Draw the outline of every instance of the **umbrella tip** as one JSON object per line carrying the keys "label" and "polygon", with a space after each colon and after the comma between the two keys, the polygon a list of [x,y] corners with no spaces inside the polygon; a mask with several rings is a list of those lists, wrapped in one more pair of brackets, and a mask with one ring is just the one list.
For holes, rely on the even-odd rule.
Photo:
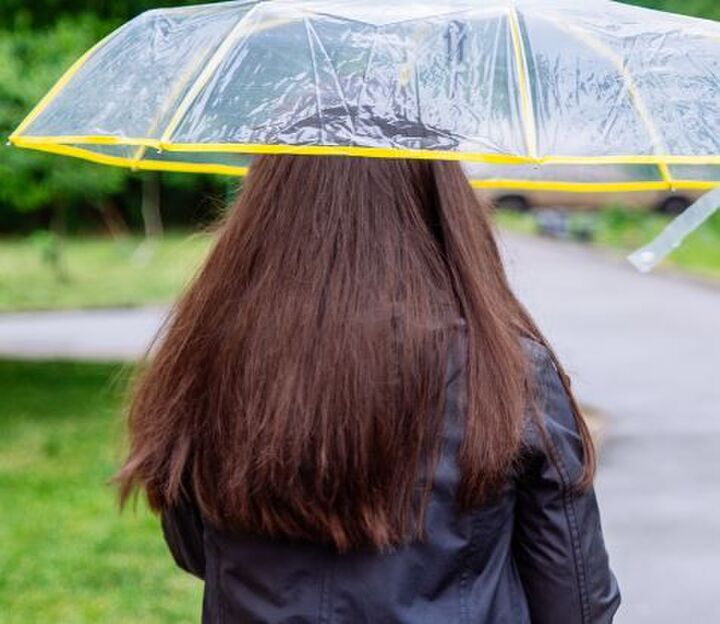
{"label": "umbrella tip", "polygon": [[648,273],[657,265],[660,259],[655,252],[648,249],[641,249],[632,254],[627,257],[628,261],[639,271],[643,273]]}

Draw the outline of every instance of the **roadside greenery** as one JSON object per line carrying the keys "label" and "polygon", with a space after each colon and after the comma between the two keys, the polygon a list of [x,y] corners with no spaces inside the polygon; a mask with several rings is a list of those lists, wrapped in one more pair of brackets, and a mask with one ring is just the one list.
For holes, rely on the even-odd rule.
{"label": "roadside greenery", "polygon": [[[592,244],[600,247],[609,248],[623,254],[634,250],[649,242],[667,225],[671,218],[653,213],[627,209],[621,206],[613,206],[597,212],[584,212],[571,214],[568,221],[568,228],[570,232],[589,229],[593,232]],[[715,279],[720,277],[720,213],[716,213],[713,217],[686,239],[682,246],[671,254],[663,265],[683,270],[688,273]],[[536,213],[517,213],[505,211],[497,211],[497,221],[501,228],[525,234],[537,234],[540,230]]]}
{"label": "roadside greenery", "polygon": [[118,366],[69,363],[21,363],[0,361],[0,424],[0,489],[3,498],[0,538],[0,620],[5,624],[102,622],[106,624],[136,622],[155,624],[200,621],[202,584],[176,569],[163,543],[159,523],[142,504],[119,515],[113,490],[107,483],[119,465],[122,449],[122,430],[120,408],[129,371]]}
{"label": "roadside greenery", "polygon": [[[84,14],[74,18],[64,17],[48,28],[37,30],[21,26],[9,32],[0,30],[0,134],[7,136],[41,97],[69,64],[105,32],[108,26],[91,14]],[[121,192],[125,182],[125,173],[119,169],[94,167],[88,164],[3,146],[0,161],[0,207],[24,213],[52,206],[59,211],[79,202],[93,202],[104,196]]]}
{"label": "roadside greenery", "polygon": [[[0,239],[0,312],[98,307],[122,307],[169,303],[176,297],[201,264],[213,239],[210,234],[172,231],[161,239],[149,241],[138,235],[116,239],[94,236],[60,238],[42,232],[23,238]],[[569,231],[590,231],[593,235],[591,244],[616,251],[619,257],[649,242],[667,223],[670,217],[626,209],[618,205],[601,211],[570,214]],[[665,264],[691,274],[720,279],[720,214],[716,214],[671,255]],[[537,214],[497,211],[496,220],[501,229],[530,235],[539,233]]]}
{"label": "roadside greenery", "polygon": [[139,236],[126,237],[116,240],[106,237],[73,237],[61,239],[42,233],[23,238],[0,240],[0,311],[43,309],[62,309],[88,307],[119,307],[166,303],[174,298],[193,274],[206,254],[210,241],[210,235],[173,232],[158,240],[148,241]]}
{"label": "roadside greenery", "polygon": [[[31,4],[20,0],[6,0],[0,4],[0,159],[0,231],[27,231],[28,227],[49,227],[62,234],[70,226],[76,229],[95,227],[95,219],[87,217],[95,212],[105,215],[108,211],[133,225],[133,217],[140,214],[144,186],[151,188],[158,176],[133,174],[123,169],[100,166],[73,159],[16,149],[5,144],[5,140],[33,107],[74,61],[97,41],[128,19],[147,9],[171,5],[194,4],[187,0],[76,0],[72,1],[40,0]],[[162,177],[163,187],[179,187],[190,200],[209,187],[221,188],[222,184],[208,176],[168,176]]]}
{"label": "roadside greenery", "polygon": [[[198,0],[34,0],[31,4],[25,0],[4,0],[0,5],[0,138],[5,139],[40,98],[75,60],[95,42],[124,22],[145,10],[167,6],[196,4]],[[143,187],[155,183],[156,179],[135,175],[122,170],[85,163],[81,161],[9,148],[3,139],[0,143],[0,231],[12,232],[51,227],[61,234],[67,229],[87,229],[87,215],[94,212],[120,214],[135,227],[139,225],[132,215],[139,214]],[[715,0],[625,0],[630,3],[720,20],[720,4]],[[223,186],[215,180],[208,183],[208,176],[192,176],[180,185],[184,197],[196,199],[200,190],[210,185],[217,190]],[[162,175],[163,189],[175,186],[178,178],[173,175]]]}
{"label": "roadside greenery", "polygon": [[715,0],[620,0],[623,2],[649,8],[711,19],[720,20],[720,4]]}
{"label": "roadside greenery", "polygon": [[[71,159],[11,148],[0,140],[0,231],[15,236],[0,240],[0,310],[143,304],[171,299],[202,256],[204,242],[181,243],[182,236],[171,234],[166,242],[155,242],[156,258],[145,248],[137,251],[142,239],[127,232],[140,232],[143,224],[147,234],[160,233],[156,220],[163,203],[167,208],[161,216],[168,226],[185,228],[211,219],[216,211],[210,204],[231,193],[235,182],[209,176],[136,174]],[[198,0],[40,0],[30,3],[23,0],[6,0],[0,3],[0,137],[6,138],[39,99],[82,52],[113,29],[146,9],[194,3]],[[617,211],[599,220],[598,241],[625,251],[649,239],[663,224],[663,218],[634,218]],[[712,224],[704,228],[671,258],[675,264],[698,272],[716,274],[718,248]],[[630,3],[720,20],[720,4],[715,0],[625,0]],[[80,233],[110,232],[119,242],[97,237],[81,240]],[[533,229],[533,224],[505,216],[508,225]]]}

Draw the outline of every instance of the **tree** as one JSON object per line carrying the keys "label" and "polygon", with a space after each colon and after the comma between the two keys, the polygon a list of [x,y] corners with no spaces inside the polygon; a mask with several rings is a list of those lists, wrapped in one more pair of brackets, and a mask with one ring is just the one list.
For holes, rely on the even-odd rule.
{"label": "tree", "polygon": [[[73,61],[98,40],[125,21],[148,9],[177,5],[195,4],[199,0],[32,0],[1,0],[0,5],[0,137],[7,137],[27,113]],[[57,223],[62,223],[64,215],[81,205],[93,205],[106,212],[110,198],[118,197],[126,190],[133,175],[124,170],[85,163],[79,160],[14,149],[0,145],[0,211],[26,213],[39,210],[52,209]],[[720,2],[716,0],[624,0],[633,4],[720,20]],[[190,183],[169,174],[162,176],[162,186],[181,184],[184,193],[191,195],[211,183],[216,189],[222,186],[216,180],[195,176]],[[157,219],[157,203],[160,190],[157,177],[145,176],[145,214]],[[147,229],[157,231],[152,225]]]}
{"label": "tree", "polygon": [[33,0],[32,4],[24,0],[3,0],[0,6],[0,23],[4,24],[41,29],[56,24],[59,20],[67,18],[75,18],[80,15],[93,15],[97,19],[107,23],[111,28],[117,26],[144,11],[157,8],[186,5],[198,4],[198,0]]}
{"label": "tree", "polygon": [[665,11],[695,16],[709,19],[720,20],[720,3],[716,0],[621,0],[627,3]]}
{"label": "tree", "polygon": [[[9,32],[0,32],[0,134],[7,137],[26,114],[72,62],[79,55],[107,30],[107,25],[90,15],[84,15],[73,19],[63,18],[50,28],[41,30],[22,28]],[[94,203],[107,194],[120,192],[125,185],[126,173],[118,169],[96,167],[82,162],[3,146],[0,162],[0,205],[23,213],[52,205],[59,215],[77,202]]]}
{"label": "tree", "polygon": [[[27,10],[25,1],[5,0],[0,8],[0,43],[0,137],[7,137],[16,128],[23,118],[75,60],[96,42],[127,19],[146,9],[164,4],[155,0],[139,0],[116,2],[42,0],[33,3],[32,11]],[[4,212],[25,213],[50,209],[55,223],[62,226],[68,213],[83,205],[95,206],[112,229],[118,222],[117,211],[113,211],[111,198],[122,194],[128,187],[128,180],[138,176],[122,169],[101,166],[74,159],[13,148],[0,144],[0,209]],[[159,232],[160,177],[149,174],[141,177],[145,191],[142,200],[137,202],[148,232]],[[208,186],[196,177],[194,185],[183,182],[183,187],[192,193],[193,189]],[[163,176],[163,184],[173,185],[173,175]],[[165,5],[179,3],[167,1]]]}

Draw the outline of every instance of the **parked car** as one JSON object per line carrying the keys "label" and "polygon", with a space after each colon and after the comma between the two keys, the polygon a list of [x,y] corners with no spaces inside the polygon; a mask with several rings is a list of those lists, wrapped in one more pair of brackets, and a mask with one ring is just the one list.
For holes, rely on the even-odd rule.
{"label": "parked car", "polygon": [[[666,214],[678,214],[683,211],[702,195],[704,191],[677,191],[596,192],[585,193],[552,191],[496,189],[481,189],[480,194],[488,198],[498,207],[515,211],[549,208],[591,210],[614,204],[622,204],[635,209],[655,211]],[[599,183],[625,183],[640,180],[654,181],[660,179],[657,168],[653,165],[623,165],[565,166],[549,165],[539,167],[528,165],[503,166],[474,163],[465,163],[466,171],[471,178],[492,184],[492,180],[528,180],[536,183],[548,180],[557,181]],[[712,173],[711,179],[718,175],[718,171],[707,172],[695,171],[696,179],[704,179],[703,174]]]}
{"label": "parked car", "polygon": [[681,213],[703,194],[702,191],[660,192],[656,191],[620,193],[574,193],[551,191],[509,191],[505,189],[491,190],[479,190],[480,194],[486,197],[498,208],[521,212],[534,209],[555,208],[570,208],[580,210],[593,210],[614,204],[622,204],[632,208],[643,210],[653,210],[662,214],[675,215]]}

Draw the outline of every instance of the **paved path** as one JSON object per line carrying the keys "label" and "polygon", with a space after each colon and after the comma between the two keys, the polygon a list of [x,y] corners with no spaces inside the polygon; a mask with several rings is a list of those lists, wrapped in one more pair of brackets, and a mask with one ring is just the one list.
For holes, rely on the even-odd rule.
{"label": "paved path", "polygon": [[143,309],[90,310],[55,312],[40,312],[0,315],[0,355],[13,357],[104,360],[132,360],[144,353],[161,323],[165,313],[164,308],[145,308]]}
{"label": "paved path", "polygon": [[508,266],[517,291],[557,349],[583,402],[598,406],[612,417],[610,434],[603,451],[598,490],[611,557],[622,586],[625,604],[616,622],[634,624],[718,623],[717,593],[720,588],[720,290],[659,274],[641,275],[625,263],[604,258],[587,249],[540,240],[507,237],[506,242]]}
{"label": "paved path", "polygon": [[[576,246],[506,235],[504,242],[509,271],[518,292],[558,350],[573,379],[580,399],[612,415],[611,430],[603,451],[598,490],[611,557],[623,589],[624,604],[618,624],[710,623],[718,621],[717,592],[720,587],[720,291],[664,275],[641,276],[628,265]],[[132,358],[143,351],[163,316],[163,310],[100,311],[0,316],[0,353],[29,356],[82,357],[98,359]]]}

